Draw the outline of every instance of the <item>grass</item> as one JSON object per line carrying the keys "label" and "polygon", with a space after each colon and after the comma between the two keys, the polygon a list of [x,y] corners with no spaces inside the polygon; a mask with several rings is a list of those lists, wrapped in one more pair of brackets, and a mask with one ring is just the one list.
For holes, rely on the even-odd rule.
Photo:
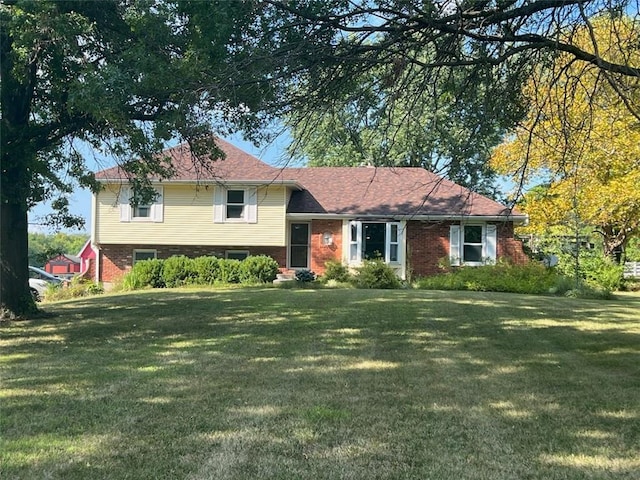
{"label": "grass", "polygon": [[441,479],[637,479],[640,471],[640,294],[627,294],[609,302],[474,292],[243,289],[225,290],[164,290],[106,296],[45,305],[56,317],[0,326],[0,479],[14,479]]}

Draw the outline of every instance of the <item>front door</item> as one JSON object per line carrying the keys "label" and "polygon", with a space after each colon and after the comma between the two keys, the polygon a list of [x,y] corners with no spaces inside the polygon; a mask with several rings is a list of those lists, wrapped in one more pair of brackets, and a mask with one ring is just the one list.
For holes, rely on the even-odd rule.
{"label": "front door", "polygon": [[291,223],[290,228],[289,255],[289,268],[309,268],[309,223]]}

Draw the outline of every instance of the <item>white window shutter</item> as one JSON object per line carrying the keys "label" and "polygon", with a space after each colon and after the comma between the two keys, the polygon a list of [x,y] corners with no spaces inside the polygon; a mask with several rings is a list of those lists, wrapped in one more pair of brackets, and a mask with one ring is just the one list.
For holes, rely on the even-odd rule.
{"label": "white window shutter", "polygon": [[459,266],[461,263],[461,250],[460,239],[461,225],[450,225],[450,250],[449,254],[450,260],[450,264],[453,266]]}
{"label": "white window shutter", "polygon": [[485,259],[490,263],[495,263],[496,259],[497,247],[496,249],[497,241],[497,229],[496,225],[491,224],[487,224],[485,230]]}
{"label": "white window shutter", "polygon": [[130,204],[131,189],[128,187],[122,186],[119,192],[118,199],[120,215],[120,222],[130,222],[132,215],[132,208]]}
{"label": "white window shutter", "polygon": [[214,223],[224,223],[225,215],[225,203],[224,199],[225,189],[220,186],[215,186],[214,191],[214,214],[213,219]]}
{"label": "white window shutter", "polygon": [[163,207],[164,203],[163,194],[163,187],[155,187],[156,191],[156,198],[154,202],[151,206],[151,217],[154,222],[159,223],[163,222]]}
{"label": "white window shutter", "polygon": [[257,188],[248,188],[246,191],[248,198],[246,201],[246,221],[249,223],[257,223]]}
{"label": "white window shutter", "polygon": [[349,248],[348,253],[348,263],[358,265],[362,259],[362,222],[358,221],[350,221],[348,225],[349,230],[348,231]]}

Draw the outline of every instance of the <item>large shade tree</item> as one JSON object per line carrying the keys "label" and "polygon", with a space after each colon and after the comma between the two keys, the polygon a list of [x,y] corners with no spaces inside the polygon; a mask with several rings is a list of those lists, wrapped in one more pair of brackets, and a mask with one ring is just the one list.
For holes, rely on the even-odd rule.
{"label": "large shade tree", "polygon": [[[627,107],[625,101],[637,102],[640,96],[623,98],[616,91],[617,85],[598,81],[601,74],[597,66],[580,64],[567,54],[555,57],[553,64],[536,70],[525,87],[525,95],[530,101],[531,109],[525,120],[495,152],[491,163],[501,172],[512,176],[517,184],[544,184],[532,189],[523,197],[522,208],[531,216],[529,231],[540,233],[550,228],[574,225],[589,225],[602,235],[605,256],[623,250],[630,238],[640,233],[640,122]],[[629,61],[640,65],[640,25],[623,15],[615,18],[603,17],[594,20],[575,34],[579,45],[588,45],[595,40],[604,59],[611,62]]]}
{"label": "large shade tree", "polygon": [[[236,129],[256,131],[267,112],[313,112],[341,105],[346,92],[357,90],[358,77],[385,68],[384,99],[390,102],[415,97],[415,105],[431,101],[428,91],[441,84],[457,99],[479,88],[490,93],[500,107],[518,109],[517,85],[531,66],[542,64],[561,51],[583,64],[594,65],[601,74],[598,81],[609,83],[630,112],[638,117],[638,103],[634,97],[640,72],[633,58],[607,59],[600,54],[597,41],[583,47],[574,40],[579,27],[601,12],[638,14],[637,0],[507,0],[503,1],[309,0],[294,2],[275,0],[241,0],[226,2],[192,2],[184,0],[41,1],[5,0],[0,6],[1,129],[0,304],[18,315],[34,309],[27,293],[27,210],[35,203],[70,189],[68,177],[84,185],[92,185],[92,177],[74,147],[78,141],[120,157],[122,166],[131,173],[137,191],[145,192],[144,179],[150,175],[171,176],[171,166],[156,155],[167,140],[178,138],[192,141],[195,153],[219,154],[204,132],[225,134]],[[64,214],[66,202],[63,194],[53,202]]]}
{"label": "large shade tree", "polygon": [[[552,69],[558,56],[571,60],[579,77],[587,66],[595,75],[596,84],[607,86],[631,116],[640,119],[640,63],[632,55],[608,56],[600,45],[605,37],[593,35],[593,18],[626,16],[633,22],[638,22],[638,0],[536,0],[476,1],[336,0],[298,2],[266,0],[291,16],[282,29],[309,28],[311,32],[329,30],[333,32],[330,43],[314,43],[313,60],[290,99],[296,108],[291,121],[297,142],[294,146],[316,164],[362,162],[389,164],[418,164],[442,171],[454,179],[468,185],[491,178],[491,169],[486,162],[488,149],[502,130],[526,111],[527,101],[520,95],[522,86],[533,71]],[[616,42],[621,52],[634,50],[638,41],[609,25],[607,42]],[[584,41],[584,30],[591,32],[588,42]]]}
{"label": "large shade tree", "polygon": [[477,83],[462,89],[455,81],[469,72],[462,68],[437,78],[433,85],[427,86],[409,70],[396,76],[392,81],[403,84],[403,96],[389,97],[389,78],[393,76],[394,65],[382,65],[373,72],[366,72],[356,78],[353,87],[341,97],[334,98],[330,109],[317,109],[309,113],[302,110],[291,113],[287,118],[293,140],[289,152],[307,161],[309,166],[360,166],[421,167],[441,175],[482,194],[496,196],[495,173],[487,162],[491,149],[501,141],[503,133],[521,118],[523,111],[514,98],[519,94],[515,84],[513,103],[504,104],[495,93],[503,87],[486,81],[489,71],[475,77]]}
{"label": "large shade tree", "polygon": [[36,203],[50,199],[61,223],[68,226],[79,222],[68,214],[66,194],[79,186],[95,187],[93,177],[79,151],[95,150],[114,157],[131,176],[140,201],[151,192],[146,182],[149,177],[166,178],[172,174],[172,166],[157,153],[172,139],[188,140],[203,166],[221,155],[211,140],[210,132],[224,135],[240,129],[249,135],[256,133],[266,117],[264,113],[280,96],[278,79],[291,76],[286,64],[278,61],[279,41],[304,46],[304,29],[289,32],[286,38],[268,30],[269,22],[260,15],[260,2],[191,2],[176,0],[49,1],[7,0],[0,5],[1,130],[0,307],[8,315],[29,315],[36,309],[29,295],[27,275],[27,211]]}
{"label": "large shade tree", "polygon": [[[331,108],[337,92],[351,91],[367,72],[378,73],[382,65],[386,67],[384,96],[390,100],[415,97],[446,80],[448,90],[457,95],[481,85],[492,89],[505,108],[514,98],[513,86],[526,70],[549,62],[556,55],[562,53],[579,63],[592,65],[601,73],[599,81],[610,83],[634,115],[640,116],[640,105],[631,98],[640,77],[640,67],[631,57],[607,58],[601,54],[597,38],[592,36],[589,43],[581,42],[581,32],[596,16],[625,14],[638,21],[638,0],[462,0],[458,1],[354,0],[332,0],[293,2],[281,0],[264,0],[268,4],[287,13],[289,17],[276,26],[284,32],[305,30],[311,35],[332,33],[329,42],[314,42],[313,61],[302,80],[306,88],[298,89],[300,106],[309,110]],[[620,45],[622,50],[633,47],[634,40],[621,36],[613,28],[609,33]],[[310,52],[298,49],[299,53],[309,56]]]}

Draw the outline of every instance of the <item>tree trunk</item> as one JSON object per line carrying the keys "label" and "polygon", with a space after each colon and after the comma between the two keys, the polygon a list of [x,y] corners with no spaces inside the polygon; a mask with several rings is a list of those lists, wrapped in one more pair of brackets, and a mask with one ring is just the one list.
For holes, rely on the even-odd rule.
{"label": "tree trunk", "polygon": [[[13,315],[20,317],[28,316],[36,312],[37,308],[31,295],[28,283],[28,229],[26,205],[21,205],[13,203],[2,203],[0,210],[0,308],[5,310],[4,315]],[[0,317],[4,314],[0,311]]]}
{"label": "tree trunk", "polygon": [[623,253],[629,238],[624,229],[616,228],[609,225],[602,226],[602,228],[604,256],[609,257],[617,263],[621,263]]}
{"label": "tree trunk", "polygon": [[[24,317],[38,312],[28,286],[28,227],[27,216],[32,170],[29,163],[36,157],[28,135],[30,108],[33,92],[31,81],[35,81],[35,76],[23,75],[16,76],[14,70],[13,39],[4,27],[0,33],[0,67],[2,82],[0,93],[1,106],[0,131],[0,318],[13,316]],[[33,64],[31,70],[32,75],[37,65]]]}

